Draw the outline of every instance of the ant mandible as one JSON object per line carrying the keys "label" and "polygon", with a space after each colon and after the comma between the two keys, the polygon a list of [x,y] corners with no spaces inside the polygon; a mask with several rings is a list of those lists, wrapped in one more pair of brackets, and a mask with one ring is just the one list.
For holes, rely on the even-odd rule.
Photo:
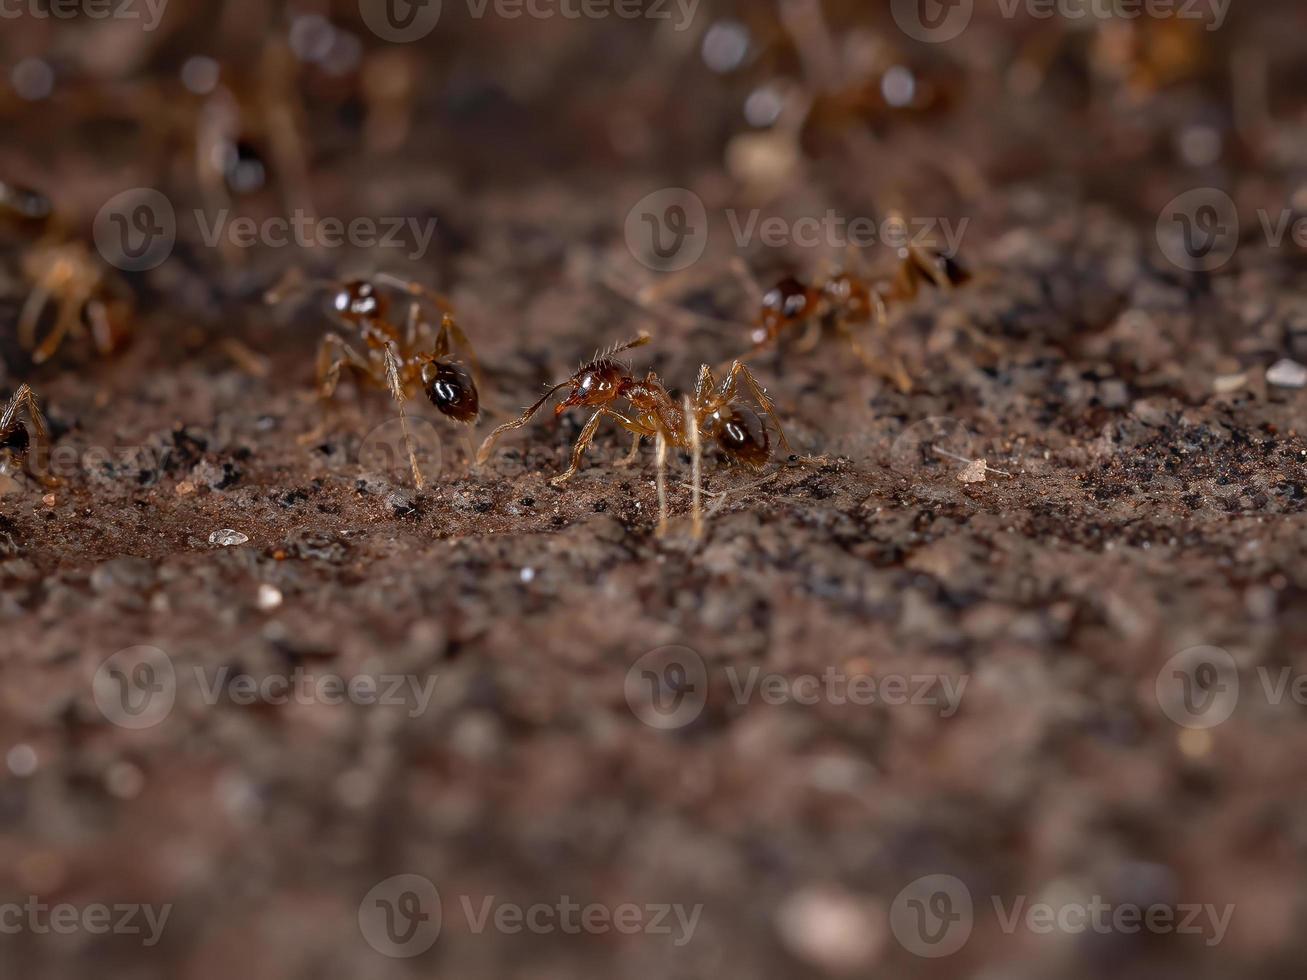
{"label": "ant mandible", "polygon": [[[479,417],[480,405],[476,376],[480,374],[475,352],[457,321],[450,301],[442,294],[421,285],[387,274],[377,274],[368,280],[305,280],[297,270],[291,270],[280,284],[267,292],[264,300],[274,304],[308,291],[323,290],[330,292],[332,313],[343,326],[355,332],[365,348],[362,353],[337,333],[329,332],[321,341],[317,359],[316,380],[319,396],[325,405],[333,397],[343,369],[348,367],[381,389],[389,390],[397,405],[416,488],[422,489],[425,484],[415,453],[403,404],[419,385],[438,412],[459,423],[472,424]],[[392,286],[410,298],[406,322],[402,327],[390,320],[390,299],[378,286]],[[440,324],[435,330],[421,312],[424,299],[440,312]],[[471,363],[471,372],[452,357],[454,344],[462,348]],[[302,439],[309,442],[320,436],[321,428]]]}
{"label": "ant mandible", "polygon": [[[21,261],[22,271],[32,288],[19,314],[17,333],[21,347],[32,352],[32,362],[39,365],[55,354],[67,336],[82,333],[87,327],[97,352],[106,356],[123,346],[128,335],[132,300],[123,283],[111,275],[105,265],[95,257],[85,243],[67,236],[49,200],[39,192],[7,183],[0,183],[0,212],[20,227],[41,229],[39,237],[26,249]],[[45,309],[52,301],[57,305],[50,333],[37,345],[37,331]]]}
{"label": "ant mandible", "polygon": [[[769,431],[761,415],[738,400],[746,388],[763,413],[773,421],[782,446],[788,451],[789,445],[771,399],[746,366],[738,360],[732,364],[719,386],[709,365],[702,365],[693,394],[679,405],[653,371],[638,379],[616,355],[647,344],[651,338],[644,335],[598,354],[567,379],[555,385],[517,418],[500,425],[485,439],[476,456],[479,464],[486,462],[501,435],[524,426],[562,389],[571,389],[555,407],[555,416],[577,407],[595,408],[574,445],[567,470],[550,481],[557,487],[573,478],[603,419],[609,418],[634,435],[629,455],[616,465],[625,466],[635,462],[643,438],[655,438],[657,449],[657,474],[660,514],[659,533],[665,531],[667,520],[665,481],[666,455],[668,446],[690,450],[694,457],[695,487],[695,528],[699,528],[698,495],[698,464],[701,439],[713,439],[728,459],[758,470],[772,457]],[[617,411],[616,404],[624,399],[630,406],[629,414]]]}
{"label": "ant mandible", "polygon": [[[34,395],[29,385],[23,383],[12,395],[0,416],[0,473],[5,473],[13,466],[21,466],[27,463],[28,472],[37,476],[30,466],[29,456],[34,436],[44,447],[48,448],[48,435],[44,420],[36,403]],[[20,411],[25,413],[31,433],[19,416]],[[40,477],[45,482],[51,482],[48,478]]]}

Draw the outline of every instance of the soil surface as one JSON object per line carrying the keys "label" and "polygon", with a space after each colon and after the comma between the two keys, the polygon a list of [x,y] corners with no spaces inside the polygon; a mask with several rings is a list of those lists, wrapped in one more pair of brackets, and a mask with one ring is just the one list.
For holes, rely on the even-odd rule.
{"label": "soil surface", "polygon": [[[103,358],[80,336],[38,367],[17,342],[29,232],[7,228],[0,278],[4,392],[29,381],[49,424],[51,487],[19,471],[0,486],[0,902],[0,974],[36,979],[480,977],[1287,977],[1300,975],[1304,946],[1307,736],[1300,677],[1307,668],[1307,392],[1284,385],[1283,360],[1307,363],[1307,264],[1291,237],[1271,241],[1257,215],[1291,209],[1307,154],[1300,106],[1285,101],[1303,9],[1265,2],[1200,35],[1187,72],[1135,91],[1092,75],[1084,31],[981,11],[949,44],[915,43],[884,13],[830,3],[831,31],[881,37],[949,94],[931,111],[815,123],[792,151],[748,143],[743,98],[771,78],[802,78],[798,56],[760,4],[741,10],[761,55],[726,75],[703,64],[702,36],[731,10],[705,2],[687,32],[637,22],[468,20],[460,4],[425,43],[387,46],[347,9],[333,21],[362,41],[365,63],[407,52],[417,82],[410,127],[396,148],[369,144],[358,78],[303,67],[296,83],[309,149],[305,191],[318,216],[435,219],[430,250],[207,246],[193,212],[212,213],[164,110],[128,120],[131,98],[63,95],[168,77],[195,51],[241,62],[240,34],[206,43],[201,12],[148,44],[86,22],[15,33],[4,64],[44,54],[60,71],[48,105],[5,97],[0,176],[47,192],[89,248],[96,211],[120,189],[157,186],[178,212],[176,246],[157,268],[121,275],[134,303],[131,345]],[[668,532],[660,536],[653,448],[625,469],[626,436],[603,427],[574,481],[554,487],[586,415],[545,411],[476,467],[469,450],[597,350],[647,331],[655,341],[628,356],[678,390],[750,347],[751,295],[729,264],[740,256],[763,283],[852,261],[841,247],[735,241],[737,219],[886,215],[965,225],[959,255],[972,281],[898,304],[873,349],[900,353],[914,382],[907,393],[863,367],[832,323],[810,351],[794,337],[751,361],[790,438],[757,473],[706,446],[703,537],[692,535],[689,455],[670,454]],[[481,422],[466,432],[419,399],[408,404],[428,483],[415,490],[388,395],[346,378],[326,419],[313,389],[317,343],[335,325],[322,298],[270,308],[260,296],[291,266],[336,277],[390,271],[447,291],[483,365]],[[707,252],[659,303],[637,303],[641,288],[666,282],[633,246],[627,218],[638,201],[665,188],[691,189],[707,208]],[[1229,192],[1244,230],[1230,261],[1196,272],[1177,267],[1157,221],[1178,194],[1206,186]],[[46,930],[32,907],[143,906],[123,928]],[[1231,109],[1254,54],[1267,62],[1274,127],[1254,127]],[[1044,84],[1013,95],[1013,67],[1036,41],[1054,51]],[[295,207],[274,179],[231,211],[263,218]],[[878,244],[856,262],[879,278],[894,275],[895,250]]]}

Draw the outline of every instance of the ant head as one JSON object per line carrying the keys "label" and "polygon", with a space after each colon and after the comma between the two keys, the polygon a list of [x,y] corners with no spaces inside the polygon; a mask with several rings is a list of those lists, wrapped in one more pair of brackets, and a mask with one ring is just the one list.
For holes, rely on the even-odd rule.
{"label": "ant head", "polygon": [[703,420],[703,430],[705,435],[716,440],[719,447],[729,459],[755,469],[762,467],[771,456],[770,435],[761,417],[745,404],[720,407]]}
{"label": "ant head", "polygon": [[377,290],[373,284],[365,280],[354,280],[342,284],[333,297],[333,306],[343,319],[352,323],[359,323],[368,320],[384,318],[387,314],[389,306],[387,298]]}
{"label": "ant head", "polygon": [[586,365],[572,376],[567,383],[572,391],[555,407],[555,414],[560,415],[571,407],[600,405],[610,403],[619,396],[623,380],[628,376],[626,370],[615,361],[601,359]]}
{"label": "ant head", "polygon": [[471,374],[460,365],[448,360],[431,360],[424,364],[422,370],[423,387],[430,401],[441,413],[458,422],[473,422],[479,414],[479,396],[475,381]]}
{"label": "ant head", "polygon": [[764,294],[762,301],[762,322],[769,330],[801,319],[811,314],[816,297],[813,291],[795,277],[786,277]]}
{"label": "ant head", "polygon": [[27,455],[30,449],[30,436],[25,426],[16,420],[8,430],[0,429],[0,473],[8,468],[10,464],[20,464]]}

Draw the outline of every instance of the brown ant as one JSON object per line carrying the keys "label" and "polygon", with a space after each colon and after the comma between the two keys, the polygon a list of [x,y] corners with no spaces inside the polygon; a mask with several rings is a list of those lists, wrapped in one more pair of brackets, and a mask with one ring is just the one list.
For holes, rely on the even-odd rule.
{"label": "brown ant", "polygon": [[822,324],[831,321],[864,365],[890,380],[904,393],[911,391],[912,382],[899,355],[890,353],[886,364],[866,350],[856,331],[870,325],[884,330],[888,325],[891,306],[915,299],[923,283],[948,291],[969,281],[971,275],[953,258],[935,249],[909,244],[893,278],[879,281],[849,271],[820,276],[809,283],[791,276],[783,279],[762,295],[759,313],[750,333],[755,346],[743,355],[744,360],[779,344],[781,337],[802,324],[807,329],[797,348],[806,354],[819,342]]}
{"label": "brown ant", "polygon": [[[34,476],[38,475],[31,469],[29,457],[34,435],[44,448],[48,448],[48,434],[43,417],[37,405],[31,388],[26,384],[22,384],[9,399],[0,418],[0,473],[5,473],[12,467],[27,465],[28,471]],[[27,426],[19,417],[20,411],[26,414]],[[42,477],[43,482],[51,482],[48,478]]]}
{"label": "brown ant", "polygon": [[[294,269],[264,297],[268,303],[280,303],[295,294],[324,289],[331,294],[331,312],[344,327],[355,332],[364,346],[362,353],[334,331],[323,336],[317,356],[316,381],[319,396],[325,405],[334,396],[342,369],[348,367],[378,387],[389,390],[397,405],[416,488],[425,487],[407,424],[404,403],[419,385],[436,409],[456,422],[471,424],[479,417],[480,403],[476,378],[480,371],[473,348],[455,318],[452,305],[446,296],[415,283],[387,274],[376,274],[369,280],[327,280],[307,281]],[[390,318],[390,299],[378,286],[392,286],[410,297],[407,318],[402,328]],[[421,312],[424,299],[440,312],[440,324],[435,330]],[[471,372],[451,357],[455,343],[466,352],[472,368]],[[321,428],[301,438],[306,442],[320,437]]]}
{"label": "brown ant", "polygon": [[[68,237],[49,200],[39,192],[0,182],[0,211],[21,226],[34,226],[44,230],[22,255],[21,268],[32,288],[19,315],[17,330],[20,345],[31,352],[33,364],[42,364],[56,352],[67,337],[88,330],[97,352],[109,355],[124,345],[130,332],[129,323],[133,302],[125,286],[90,249],[85,242]],[[37,333],[44,311],[53,301],[56,308],[51,330],[37,346]]]}
{"label": "brown ant", "polygon": [[[679,405],[653,371],[638,379],[628,365],[616,359],[617,354],[647,344],[651,337],[644,335],[601,353],[580,367],[571,377],[555,385],[517,418],[500,425],[484,441],[477,454],[478,465],[486,462],[502,434],[525,426],[556,393],[567,387],[570,393],[555,406],[555,417],[577,406],[596,409],[584,425],[572,451],[568,469],[550,481],[557,487],[573,478],[603,419],[609,418],[634,435],[629,455],[615,465],[624,466],[634,463],[644,437],[656,439],[661,534],[667,523],[665,475],[667,446],[690,450],[694,456],[695,526],[699,526],[697,474],[701,439],[713,439],[728,459],[756,470],[765,465],[772,455],[770,435],[761,415],[738,401],[743,386],[774,425],[783,448],[790,448],[773,405],[765,390],[741,361],[734,361],[719,386],[708,364],[701,367],[693,395]],[[623,399],[630,405],[629,413],[618,412],[616,404]]]}

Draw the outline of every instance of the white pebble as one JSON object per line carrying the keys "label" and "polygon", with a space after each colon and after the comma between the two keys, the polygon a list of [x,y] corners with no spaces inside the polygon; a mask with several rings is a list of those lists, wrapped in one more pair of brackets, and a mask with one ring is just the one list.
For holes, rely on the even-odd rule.
{"label": "white pebble", "polygon": [[240,532],[233,529],[222,529],[212,532],[209,538],[209,543],[213,545],[224,546],[234,546],[243,544],[249,540],[248,536]]}
{"label": "white pebble", "polygon": [[33,774],[37,767],[38,760],[36,752],[30,745],[24,743],[16,745],[9,750],[6,757],[6,763],[11,773],[18,777],[27,777]]}
{"label": "white pebble", "polygon": [[535,577],[536,573],[534,568],[530,567],[523,567],[520,572],[520,578],[523,583],[530,583]]}
{"label": "white pebble", "polygon": [[809,887],[787,898],[778,911],[776,925],[781,942],[798,958],[832,973],[841,974],[864,970],[881,956],[886,939],[884,910],[875,900],[857,896],[836,888]]}
{"label": "white pebble", "polygon": [[257,605],[260,610],[267,611],[277,608],[282,604],[283,595],[279,589],[267,583],[259,585],[257,596]]}
{"label": "white pebble", "polygon": [[1268,383],[1277,387],[1296,389],[1307,387],[1307,367],[1289,359],[1282,359],[1267,369],[1266,378]]}

